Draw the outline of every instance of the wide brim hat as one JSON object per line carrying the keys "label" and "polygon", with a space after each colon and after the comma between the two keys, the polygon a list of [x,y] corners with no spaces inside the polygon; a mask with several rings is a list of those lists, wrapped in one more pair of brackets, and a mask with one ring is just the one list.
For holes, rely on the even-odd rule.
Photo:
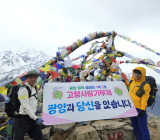
{"label": "wide brim hat", "polygon": [[37,76],[37,77],[41,75],[42,74],[40,74],[35,71],[28,71],[27,74],[23,75],[22,77],[26,78],[32,76]]}

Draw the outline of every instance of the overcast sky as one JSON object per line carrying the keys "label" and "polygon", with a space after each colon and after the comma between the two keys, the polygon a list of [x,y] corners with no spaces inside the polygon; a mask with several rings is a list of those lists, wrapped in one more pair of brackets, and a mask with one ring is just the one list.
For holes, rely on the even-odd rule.
{"label": "overcast sky", "polygon": [[[70,45],[71,43],[76,41],[77,39],[81,39],[85,36],[96,31],[104,31],[104,32],[113,30],[120,34],[127,36],[134,40],[151,48],[160,53],[160,7],[160,0],[119,0],[115,1],[103,0],[44,0],[11,1],[7,0],[4,1],[0,0],[0,52],[11,50],[17,50],[21,47],[26,47],[44,51],[48,55],[54,56],[58,49],[58,47]],[[160,57],[155,54],[150,52],[120,38],[116,36],[115,41],[116,49],[126,52],[136,57],[142,58],[144,59],[148,58],[153,59],[155,63],[160,61]],[[70,58],[74,58],[80,55],[85,53],[90,48],[90,43],[86,44],[72,54]],[[138,65],[132,64],[122,64],[120,66],[124,72],[131,72],[132,69]],[[160,75],[150,69],[145,67],[147,70],[147,74],[155,77],[160,84]],[[122,60],[126,58],[120,59]]]}

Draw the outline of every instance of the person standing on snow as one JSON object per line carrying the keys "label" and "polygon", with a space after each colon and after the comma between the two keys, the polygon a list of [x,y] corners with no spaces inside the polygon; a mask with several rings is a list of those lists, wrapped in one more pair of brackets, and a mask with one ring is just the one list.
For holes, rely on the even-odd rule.
{"label": "person standing on snow", "polygon": [[146,72],[145,68],[141,67],[136,67],[133,71],[132,70],[133,74],[130,81],[132,80],[132,82],[128,83],[127,81],[123,80],[121,81],[125,82],[126,86],[129,87],[129,93],[132,99],[138,113],[138,116],[130,118],[134,131],[136,135],[137,140],[150,140],[150,135],[147,124],[147,116],[146,112],[147,102],[150,95],[151,88],[149,84],[148,83],[144,85],[143,90],[144,88],[144,93],[140,92],[140,86],[146,79]]}

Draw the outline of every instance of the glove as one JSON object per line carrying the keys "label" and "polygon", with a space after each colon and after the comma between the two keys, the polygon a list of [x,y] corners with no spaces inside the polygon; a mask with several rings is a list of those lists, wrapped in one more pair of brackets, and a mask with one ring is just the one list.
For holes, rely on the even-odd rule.
{"label": "glove", "polygon": [[38,124],[42,124],[40,123],[45,122],[40,118],[38,117],[36,120],[37,125]]}
{"label": "glove", "polygon": [[126,81],[122,79],[121,82],[122,80],[125,84]]}
{"label": "glove", "polygon": [[143,116],[145,111],[144,110],[140,110],[138,114],[139,117]]}

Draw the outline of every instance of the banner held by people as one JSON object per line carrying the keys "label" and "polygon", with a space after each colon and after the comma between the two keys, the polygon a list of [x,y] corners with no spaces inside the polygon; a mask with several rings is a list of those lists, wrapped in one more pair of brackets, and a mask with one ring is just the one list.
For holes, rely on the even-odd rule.
{"label": "banner held by people", "polygon": [[125,85],[122,81],[113,81],[111,82],[81,82],[59,83],[47,83],[44,85],[43,104],[43,114],[42,119],[44,120],[44,124],[47,125],[67,123],[85,121],[93,120],[108,119],[115,118],[128,117],[137,116],[137,112],[135,108],[131,98]]}

